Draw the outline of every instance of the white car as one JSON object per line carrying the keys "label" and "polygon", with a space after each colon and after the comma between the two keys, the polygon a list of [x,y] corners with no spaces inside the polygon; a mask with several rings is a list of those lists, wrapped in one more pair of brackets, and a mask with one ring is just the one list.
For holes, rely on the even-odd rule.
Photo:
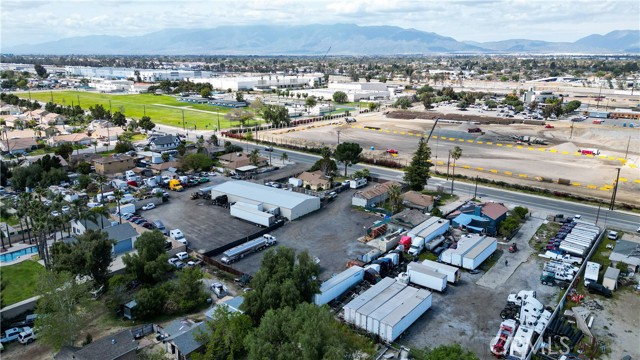
{"label": "white car", "polygon": [[180,260],[184,260],[188,258],[189,256],[187,252],[180,252],[176,254],[176,257]]}
{"label": "white car", "polygon": [[70,212],[71,208],[68,206],[62,206],[61,208],[62,212],[66,214]]}
{"label": "white car", "polygon": [[142,210],[150,210],[155,208],[156,207],[154,203],[149,203],[145,205],[142,208]]}

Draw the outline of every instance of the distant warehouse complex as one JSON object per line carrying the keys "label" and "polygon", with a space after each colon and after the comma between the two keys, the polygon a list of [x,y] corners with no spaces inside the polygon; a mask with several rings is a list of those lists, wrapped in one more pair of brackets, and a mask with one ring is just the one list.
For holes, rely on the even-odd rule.
{"label": "distant warehouse complex", "polygon": [[320,199],[316,197],[261,185],[244,181],[228,181],[219,185],[213,187],[211,191],[212,200],[219,196],[227,195],[229,203],[235,203],[231,208],[231,215],[266,226],[270,225],[271,221],[277,214],[290,220],[294,220],[319,209],[320,209]]}

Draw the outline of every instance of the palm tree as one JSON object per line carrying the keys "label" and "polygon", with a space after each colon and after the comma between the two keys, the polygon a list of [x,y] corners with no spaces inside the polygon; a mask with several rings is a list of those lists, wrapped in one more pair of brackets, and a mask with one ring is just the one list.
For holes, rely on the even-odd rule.
{"label": "palm tree", "polygon": [[259,163],[260,153],[259,149],[255,149],[253,150],[252,150],[249,156],[250,161],[254,166],[258,166]]}
{"label": "palm tree", "polygon": [[454,185],[455,173],[456,162],[462,155],[462,150],[459,146],[455,146],[453,150],[451,152],[451,157],[452,157],[454,161],[452,171],[452,177],[451,194],[453,194]]}
{"label": "palm tree", "polygon": [[118,213],[119,219],[119,223],[122,224],[121,205],[121,201],[123,197],[124,194],[123,193],[120,189],[115,189],[113,192],[115,198],[117,203]]}
{"label": "palm tree", "polygon": [[103,188],[106,183],[107,179],[104,175],[97,175],[96,178],[96,182],[98,183],[101,196],[101,199],[100,203],[103,204],[104,204],[104,197]]}
{"label": "palm tree", "polygon": [[21,230],[24,234],[23,224],[25,224],[29,241],[29,243],[32,243],[31,234],[31,228],[29,225],[29,221],[28,216],[29,212],[29,208],[31,201],[31,197],[30,193],[24,192],[19,195],[18,199],[17,208],[17,214],[20,219]]}
{"label": "palm tree", "polygon": [[401,190],[400,186],[396,185],[393,185],[389,188],[388,193],[388,197],[391,209],[391,212],[394,214],[400,211],[402,205]]}
{"label": "palm tree", "polygon": [[280,157],[280,159],[283,163],[283,166],[284,164],[289,158],[287,153],[285,152],[283,152]]}

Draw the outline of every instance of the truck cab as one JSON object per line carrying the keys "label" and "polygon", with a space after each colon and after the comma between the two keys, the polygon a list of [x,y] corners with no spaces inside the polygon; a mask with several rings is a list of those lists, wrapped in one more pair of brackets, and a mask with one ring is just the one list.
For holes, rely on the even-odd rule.
{"label": "truck cab", "polygon": [[415,237],[412,241],[408,253],[413,256],[417,256],[421,253],[424,248],[425,242],[424,238],[420,237]]}
{"label": "truck cab", "polygon": [[171,179],[169,182],[169,186],[170,190],[176,191],[179,192],[184,190],[184,189],[180,181],[176,179]]}

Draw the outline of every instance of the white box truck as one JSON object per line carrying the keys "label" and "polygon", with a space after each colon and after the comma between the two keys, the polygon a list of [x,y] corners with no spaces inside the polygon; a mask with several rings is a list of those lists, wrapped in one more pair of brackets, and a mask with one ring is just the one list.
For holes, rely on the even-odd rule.
{"label": "white box truck", "polygon": [[594,282],[596,283],[598,282],[599,272],[601,265],[597,263],[593,262],[587,262],[585,270],[584,281],[585,288],[590,282]]}
{"label": "white box truck", "polygon": [[412,262],[407,265],[407,274],[408,274],[410,283],[440,292],[445,291],[447,284],[447,275],[430,270],[427,266],[417,262]]}
{"label": "white box truck", "polygon": [[453,284],[454,284],[459,280],[461,275],[459,269],[455,267],[434,261],[430,260],[425,260],[421,263],[429,269],[438,273],[445,274],[447,277],[447,282]]}

